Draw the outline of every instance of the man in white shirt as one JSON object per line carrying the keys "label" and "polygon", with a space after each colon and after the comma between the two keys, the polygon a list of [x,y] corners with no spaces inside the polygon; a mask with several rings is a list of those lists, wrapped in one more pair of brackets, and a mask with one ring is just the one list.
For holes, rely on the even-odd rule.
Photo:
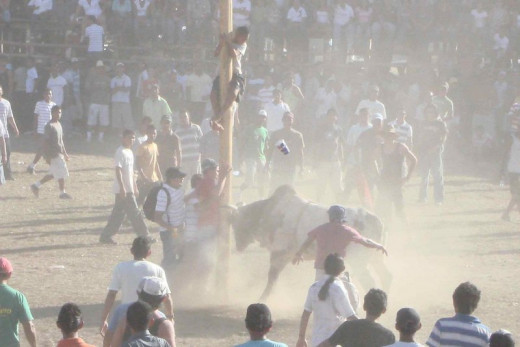
{"label": "man in white shirt", "polygon": [[367,108],[369,112],[369,116],[372,117],[376,114],[380,114],[383,116],[383,120],[386,120],[387,116],[386,113],[386,109],[384,104],[378,100],[379,92],[379,87],[375,85],[369,87],[368,95],[368,99],[361,100],[356,109],[356,114],[359,114],[359,111],[363,108]]}
{"label": "man in white shirt", "polygon": [[347,50],[350,51],[353,45],[353,36],[355,28],[353,22],[355,15],[353,8],[348,4],[346,0],[338,0],[334,8],[333,33],[334,45],[335,49],[345,48],[345,41],[347,44]]}
{"label": "man in white shirt", "polygon": [[411,149],[413,146],[413,128],[406,120],[407,115],[406,110],[402,109],[398,112],[397,118],[393,121],[388,124],[393,127],[398,135],[397,141],[404,144]]}
{"label": "man in white shirt", "polygon": [[105,244],[117,244],[112,238],[119,230],[126,215],[130,221],[135,232],[139,235],[149,236],[148,229],[144,221],[143,215],[137,205],[136,196],[138,192],[134,175],[134,156],[131,149],[135,140],[135,133],[131,130],[123,130],[122,145],[117,150],[115,154],[115,179],[113,187],[113,192],[115,195],[115,203],[112,212],[104,229],[100,237],[99,242]]}
{"label": "man in white shirt", "polygon": [[130,90],[132,83],[130,77],[124,74],[125,65],[121,62],[116,63],[116,76],[111,81],[111,85],[112,95],[111,99],[112,107],[112,127],[118,129],[131,129],[134,127],[134,123],[131,110],[130,97]]}
{"label": "man in white shirt", "polygon": [[0,124],[1,122],[5,131],[2,136],[3,137],[6,151],[6,161],[3,166],[4,170],[5,179],[10,180],[14,180],[11,170],[10,161],[11,147],[10,143],[9,126],[13,129],[15,136],[19,136],[19,131],[15,120],[13,116],[11,105],[9,101],[3,98],[3,89],[0,85]]}
{"label": "man in white shirt", "polygon": [[246,26],[250,26],[251,0],[233,0],[233,23],[235,27]]}
{"label": "man in white shirt", "polygon": [[[119,263],[114,269],[111,281],[108,290],[101,319],[100,333],[104,335],[108,327],[108,323],[107,319],[115,301],[118,292],[121,291],[121,303],[130,303],[138,300],[137,293],[138,286],[143,277],[151,276],[161,278],[167,284],[166,276],[164,271],[160,266],[146,260],[151,254],[151,241],[148,237],[140,236],[133,240],[131,251],[134,258],[133,260]],[[170,289],[168,287],[166,291],[168,295],[164,302],[167,317],[173,318],[173,308]]]}
{"label": "man in white shirt", "polygon": [[269,132],[277,131],[283,128],[283,117],[285,113],[290,112],[290,108],[282,99],[282,94],[280,90],[276,89],[273,92],[273,100],[269,103],[264,105],[264,108],[267,113],[267,122],[266,127]]}
{"label": "man in white shirt", "polygon": [[184,231],[185,217],[185,209],[183,181],[187,175],[175,167],[169,167],[165,173],[165,182],[157,195],[157,202],[155,212],[154,220],[160,227],[160,235],[163,245],[163,255],[162,266],[166,268],[172,266],[175,262],[180,260],[182,253],[181,245],[179,241]]}
{"label": "man in white shirt", "polygon": [[68,84],[65,78],[59,74],[58,66],[54,65],[51,70],[51,75],[48,80],[47,84],[47,88],[49,88],[52,92],[53,99],[56,105],[61,107],[63,103],[64,99],[64,87]]}
{"label": "man in white shirt", "polygon": [[204,72],[203,67],[199,64],[194,67],[194,68],[192,73],[188,75],[186,82],[186,95],[187,99],[190,103],[190,109],[191,113],[196,119],[200,120],[204,114],[205,109],[210,96],[212,80],[208,74]]}
{"label": "man in white shirt", "polygon": [[91,58],[96,60],[100,59],[103,52],[104,36],[104,30],[102,26],[97,23],[95,16],[87,16],[87,25],[85,29],[84,38],[88,39],[87,55]]}
{"label": "man in white shirt", "polygon": [[52,101],[53,97],[52,89],[46,89],[43,94],[43,100],[37,102],[35,106],[34,113],[34,120],[35,128],[34,130],[37,137],[37,147],[35,156],[32,163],[27,167],[27,172],[31,174],[35,174],[35,167],[42,155],[41,150],[43,143],[44,134],[46,125],[51,119],[51,110],[56,104]]}

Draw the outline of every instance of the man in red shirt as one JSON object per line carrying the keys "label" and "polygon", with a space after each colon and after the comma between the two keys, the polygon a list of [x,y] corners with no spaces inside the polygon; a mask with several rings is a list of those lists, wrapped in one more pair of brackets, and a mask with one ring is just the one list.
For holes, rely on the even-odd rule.
{"label": "man in red shirt", "polygon": [[316,270],[316,280],[319,280],[324,274],[324,262],[326,257],[330,254],[336,253],[345,259],[347,246],[352,242],[358,243],[368,248],[374,248],[381,251],[387,256],[387,250],[381,245],[369,239],[365,238],[354,229],[345,224],[346,211],[343,207],[335,205],[329,208],[328,212],[329,218],[329,222],[319,226],[308,233],[307,239],[302,245],[293,259],[293,264],[299,264],[303,259],[303,253],[315,240],[317,244],[315,262],[314,266]]}

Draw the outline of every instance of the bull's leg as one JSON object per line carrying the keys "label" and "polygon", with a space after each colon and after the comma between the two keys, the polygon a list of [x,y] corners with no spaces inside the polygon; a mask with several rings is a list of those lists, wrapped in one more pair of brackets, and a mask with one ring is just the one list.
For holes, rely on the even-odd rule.
{"label": "bull's leg", "polygon": [[279,252],[272,252],[270,258],[270,266],[268,274],[268,279],[267,284],[260,298],[261,301],[263,301],[269,297],[276,282],[277,282],[279,275],[288,263],[290,257],[288,256],[289,252],[283,251]]}

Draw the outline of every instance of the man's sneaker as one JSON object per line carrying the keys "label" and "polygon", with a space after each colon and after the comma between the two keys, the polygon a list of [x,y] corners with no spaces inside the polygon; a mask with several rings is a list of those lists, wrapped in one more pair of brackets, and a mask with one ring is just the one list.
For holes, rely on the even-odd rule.
{"label": "man's sneaker", "polygon": [[110,237],[100,237],[99,242],[102,244],[106,244],[117,245],[117,242],[115,241]]}
{"label": "man's sneaker", "polygon": [[31,186],[31,190],[32,192],[35,196],[36,197],[38,198],[39,196],[39,188],[35,185],[37,184],[32,184]]}
{"label": "man's sneaker", "polygon": [[26,170],[28,173],[34,175],[35,173],[35,168],[30,166],[28,166]]}
{"label": "man's sneaker", "polygon": [[59,197],[61,199],[72,199],[72,196],[67,193],[61,193]]}

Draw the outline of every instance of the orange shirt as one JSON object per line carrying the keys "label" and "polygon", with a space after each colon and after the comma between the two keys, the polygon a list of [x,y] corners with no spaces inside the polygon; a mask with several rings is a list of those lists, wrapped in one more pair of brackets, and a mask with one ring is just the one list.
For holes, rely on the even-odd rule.
{"label": "orange shirt", "polygon": [[57,347],[94,347],[96,346],[85,343],[81,338],[69,338],[67,339],[63,339],[58,342]]}

